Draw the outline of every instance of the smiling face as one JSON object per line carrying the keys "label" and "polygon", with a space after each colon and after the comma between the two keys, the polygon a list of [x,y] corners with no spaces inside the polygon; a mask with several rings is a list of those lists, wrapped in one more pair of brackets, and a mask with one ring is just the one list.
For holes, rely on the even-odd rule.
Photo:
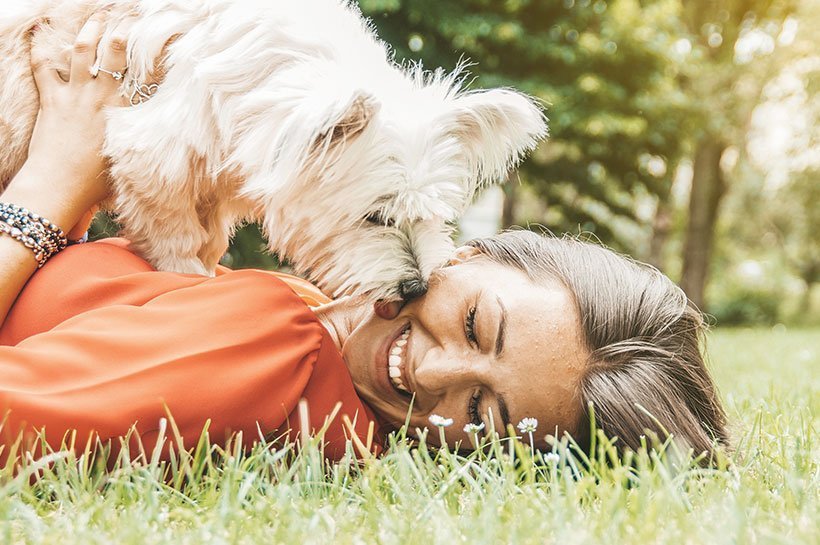
{"label": "smiling face", "polygon": [[433,414],[454,419],[454,424],[445,430],[448,441],[461,441],[469,445],[469,438],[463,429],[466,424],[483,422],[489,427],[488,412],[492,412],[496,428],[503,436],[505,420],[514,425],[524,417],[535,417],[540,422],[538,437],[554,432],[554,428],[572,431],[580,415],[577,387],[588,352],[582,345],[579,316],[570,292],[559,282],[533,283],[523,272],[493,262],[468,248],[449,266],[436,273],[426,295],[404,306],[395,318],[380,318],[367,307],[348,314],[345,322],[335,332],[359,395],[385,420],[397,427],[404,423],[414,393],[411,427],[431,427],[427,419]]}

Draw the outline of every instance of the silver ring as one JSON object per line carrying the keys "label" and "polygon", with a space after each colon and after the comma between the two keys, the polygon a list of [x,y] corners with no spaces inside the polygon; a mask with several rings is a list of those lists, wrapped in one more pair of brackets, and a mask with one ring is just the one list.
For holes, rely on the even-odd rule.
{"label": "silver ring", "polygon": [[124,77],[124,73],[123,72],[115,71],[109,71],[98,67],[98,71],[101,72],[108,74],[115,80],[117,81],[121,81]]}
{"label": "silver ring", "polygon": [[105,73],[111,76],[114,80],[119,81],[124,80],[124,74],[127,70],[127,68],[122,71],[109,71],[100,67],[96,65],[91,68],[90,72],[92,77],[95,78],[98,76],[99,72]]}

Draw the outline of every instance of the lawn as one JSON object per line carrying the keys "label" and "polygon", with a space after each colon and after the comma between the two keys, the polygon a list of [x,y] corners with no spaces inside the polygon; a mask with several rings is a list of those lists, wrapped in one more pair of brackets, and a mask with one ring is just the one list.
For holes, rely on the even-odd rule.
{"label": "lawn", "polygon": [[820,542],[820,515],[817,432],[820,382],[820,330],[719,330],[710,334],[711,361],[732,422],[737,449],[724,470],[701,470],[667,457],[663,463],[650,463],[648,456],[637,456],[634,466],[592,463],[592,471],[580,471],[564,458],[533,466],[525,443],[517,443],[511,459],[508,444],[495,444],[496,455],[462,457],[399,445],[384,457],[360,466],[349,460],[327,468],[314,448],[295,458],[292,452],[260,449],[246,456],[233,456],[230,452],[187,459],[175,469],[152,463],[124,466],[104,475],[87,466],[86,460],[65,459],[54,462],[38,482],[5,472],[0,479],[0,543],[125,543],[132,544],[273,543],[416,543],[421,544],[536,543],[575,544],[587,543],[752,544],[766,543],[813,544]]}

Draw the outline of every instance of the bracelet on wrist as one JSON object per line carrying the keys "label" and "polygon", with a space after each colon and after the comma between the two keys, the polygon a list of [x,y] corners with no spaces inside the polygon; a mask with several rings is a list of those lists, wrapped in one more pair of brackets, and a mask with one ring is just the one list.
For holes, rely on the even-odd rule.
{"label": "bracelet on wrist", "polygon": [[65,233],[57,226],[48,220],[22,207],[8,203],[0,203],[0,234],[5,234],[16,240],[32,251],[40,269],[52,256],[66,247],[68,243]]}

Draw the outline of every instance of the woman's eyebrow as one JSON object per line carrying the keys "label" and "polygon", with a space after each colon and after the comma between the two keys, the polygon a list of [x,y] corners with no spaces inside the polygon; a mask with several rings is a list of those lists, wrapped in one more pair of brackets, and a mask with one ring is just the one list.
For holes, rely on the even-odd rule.
{"label": "woman's eyebrow", "polygon": [[496,295],[496,300],[501,310],[501,315],[495,343],[495,353],[497,359],[503,351],[505,338],[507,313],[505,306],[498,295]]}

